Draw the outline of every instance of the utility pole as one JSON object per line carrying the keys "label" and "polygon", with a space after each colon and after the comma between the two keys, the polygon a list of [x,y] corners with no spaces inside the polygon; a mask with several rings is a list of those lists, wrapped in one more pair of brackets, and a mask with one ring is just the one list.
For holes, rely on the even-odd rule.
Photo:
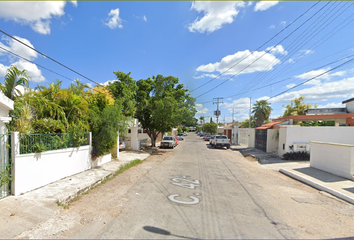
{"label": "utility pole", "polygon": [[232,116],[232,123],[234,123],[234,109],[233,107]]}
{"label": "utility pole", "polygon": [[251,127],[251,105],[252,107],[251,103],[252,99],[251,101],[251,96],[250,99],[250,103],[249,116],[249,130]]}
{"label": "utility pole", "polygon": [[[217,120],[217,129],[218,127],[218,120],[220,113],[219,108],[219,104],[221,104],[224,102],[219,102],[220,99],[224,99],[219,97],[217,98],[213,98],[213,104],[217,104],[217,110],[215,116],[216,114]],[[217,102],[214,102],[215,101]]]}

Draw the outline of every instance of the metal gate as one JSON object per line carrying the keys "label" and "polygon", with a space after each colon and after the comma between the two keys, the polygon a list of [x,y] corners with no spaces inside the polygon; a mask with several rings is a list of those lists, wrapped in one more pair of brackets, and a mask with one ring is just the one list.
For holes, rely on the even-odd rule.
{"label": "metal gate", "polygon": [[1,199],[10,195],[11,193],[11,184],[12,178],[11,169],[11,135],[9,134],[0,134],[0,199]]}
{"label": "metal gate", "polygon": [[256,129],[255,134],[255,148],[259,149],[265,152],[266,152],[267,146],[267,129]]}

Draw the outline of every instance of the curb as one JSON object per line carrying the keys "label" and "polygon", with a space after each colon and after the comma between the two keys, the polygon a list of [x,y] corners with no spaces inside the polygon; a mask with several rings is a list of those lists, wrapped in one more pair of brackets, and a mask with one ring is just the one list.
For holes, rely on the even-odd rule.
{"label": "curb", "polygon": [[80,196],[91,189],[92,188],[98,185],[104,181],[104,180],[109,178],[109,177],[113,176],[114,172],[109,172],[109,173],[100,179],[83,188],[79,189],[76,190],[78,191],[74,193],[67,196],[63,198],[56,199],[56,202],[59,203],[63,204],[67,204],[73,199],[79,196]]}
{"label": "curb", "polygon": [[324,191],[332,195],[348,202],[352,204],[354,204],[354,198],[352,198],[338,191],[334,190],[319,183],[317,183],[305,177],[301,176],[298,175],[288,170],[284,169],[280,169],[279,172],[283,173],[283,174],[288,176],[294,179],[304,183],[319,190]]}

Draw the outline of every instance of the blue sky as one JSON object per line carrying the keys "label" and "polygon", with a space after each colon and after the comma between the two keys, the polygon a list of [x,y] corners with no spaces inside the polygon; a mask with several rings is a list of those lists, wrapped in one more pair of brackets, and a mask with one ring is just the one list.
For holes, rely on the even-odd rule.
{"label": "blue sky", "polygon": [[[226,2],[158,1],[152,2],[94,1],[8,2],[0,1],[0,29],[98,83],[116,80],[113,71],[131,72],[131,76],[136,80],[143,79],[159,74],[177,76],[181,83],[191,91],[191,96],[196,97],[197,117],[204,116],[209,119],[216,108],[212,98],[222,97],[220,121],[232,122],[232,111],[235,120],[242,121],[248,117],[250,97],[253,105],[257,100],[269,99],[273,110],[272,119],[282,115],[286,104],[296,97],[305,96],[305,102],[315,104],[319,107],[342,107],[341,101],[354,97],[354,61],[346,63],[354,57],[354,18],[351,14],[354,9],[354,2],[310,2],[306,1],[292,2],[270,1],[260,2],[246,1]],[[26,69],[31,77],[30,87],[34,88],[37,84],[46,85],[58,79],[63,80],[63,87],[70,86],[70,80],[55,74],[0,49],[0,83],[7,69],[11,64],[15,64],[21,69]],[[93,84],[88,80],[66,69],[0,33],[0,47],[4,48],[60,74],[72,80],[79,79],[83,82]],[[321,74],[322,75],[292,89],[291,88]]]}

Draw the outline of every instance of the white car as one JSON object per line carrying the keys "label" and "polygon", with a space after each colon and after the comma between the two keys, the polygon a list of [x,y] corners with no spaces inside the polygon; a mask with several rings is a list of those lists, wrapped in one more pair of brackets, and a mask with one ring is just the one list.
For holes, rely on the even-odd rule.
{"label": "white car", "polygon": [[123,141],[120,137],[119,142],[119,149],[125,149],[126,145],[125,146],[125,141]]}
{"label": "white car", "polygon": [[162,140],[160,144],[160,148],[166,147],[173,148],[176,146],[176,140],[174,136],[165,136]]}

